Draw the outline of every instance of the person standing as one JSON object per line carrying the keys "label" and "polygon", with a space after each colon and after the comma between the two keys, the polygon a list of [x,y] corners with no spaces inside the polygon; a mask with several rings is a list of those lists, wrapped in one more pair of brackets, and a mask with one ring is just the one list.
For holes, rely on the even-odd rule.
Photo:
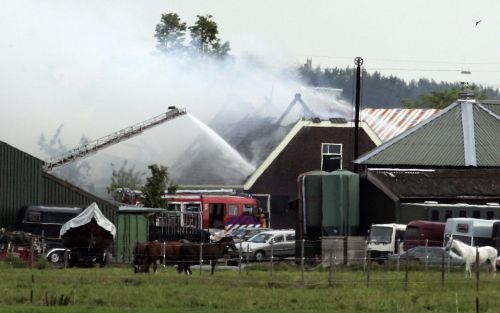
{"label": "person standing", "polygon": [[260,207],[259,210],[259,223],[261,228],[267,228],[266,222],[266,218],[264,213],[262,209]]}

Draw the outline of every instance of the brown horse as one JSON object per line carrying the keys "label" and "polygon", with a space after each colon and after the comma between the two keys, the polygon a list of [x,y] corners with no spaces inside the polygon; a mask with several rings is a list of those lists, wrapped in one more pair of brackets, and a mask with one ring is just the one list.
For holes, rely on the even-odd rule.
{"label": "brown horse", "polygon": [[181,253],[182,247],[184,243],[189,243],[189,241],[183,239],[178,241],[171,241],[165,242],[164,251],[165,255],[165,259],[167,263],[172,265],[177,264],[177,269],[178,273],[182,273],[184,271],[188,275],[188,268],[185,267],[183,257]]}
{"label": "brown horse", "polygon": [[191,274],[190,265],[198,263],[200,258],[200,252],[203,260],[211,260],[211,274],[214,275],[215,265],[218,259],[222,258],[224,254],[227,254],[228,248],[232,249],[237,250],[232,237],[228,236],[223,238],[216,242],[210,243],[204,243],[200,249],[200,243],[196,243],[186,242],[182,245],[181,252],[183,259],[183,264],[184,270],[186,274]]}
{"label": "brown horse", "polygon": [[161,259],[162,254],[162,250],[161,243],[157,241],[150,242],[137,242],[134,248],[134,272],[149,272],[149,268],[152,263],[153,266],[153,272],[157,272],[157,261]]}

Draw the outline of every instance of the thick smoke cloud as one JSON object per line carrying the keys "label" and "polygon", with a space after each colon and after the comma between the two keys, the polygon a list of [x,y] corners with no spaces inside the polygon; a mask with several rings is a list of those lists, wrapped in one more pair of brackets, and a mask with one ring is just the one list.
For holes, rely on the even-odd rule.
{"label": "thick smoke cloud", "polygon": [[[0,15],[5,27],[0,27],[0,37],[11,39],[1,53],[0,101],[3,112],[0,116],[0,139],[14,146],[43,159],[47,157],[38,149],[37,142],[42,132],[49,136],[63,123],[61,139],[69,147],[77,146],[81,135],[94,139],[166,111],[167,107],[173,105],[184,108],[191,114],[207,124],[222,111],[228,112],[229,122],[234,122],[250,113],[278,118],[293,99],[294,93],[301,92],[306,102],[315,108],[315,113],[324,117],[351,115],[350,106],[341,100],[333,102],[332,96],[309,92],[297,79],[293,70],[277,68],[251,56],[235,56],[225,61],[210,61],[204,58],[186,59],[159,54],[154,47],[153,29],[156,21],[152,21],[149,31],[133,25],[137,18],[128,11],[124,12],[102,6],[77,6],[64,2],[53,5],[38,5],[33,2],[25,2],[27,10],[19,10],[20,4],[9,1]],[[130,164],[141,170],[149,163],[156,162],[170,166],[202,131],[189,118],[183,117],[148,131],[140,136],[89,157],[93,178],[99,189],[108,184],[111,171],[110,163],[121,164],[121,160],[128,159]],[[6,35],[12,25],[17,25],[17,36]],[[272,104],[262,107],[266,101]]]}

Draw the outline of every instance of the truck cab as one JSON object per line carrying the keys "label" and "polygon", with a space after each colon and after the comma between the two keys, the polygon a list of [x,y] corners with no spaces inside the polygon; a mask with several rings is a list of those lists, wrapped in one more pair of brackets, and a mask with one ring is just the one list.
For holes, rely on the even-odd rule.
{"label": "truck cab", "polygon": [[380,262],[387,260],[389,254],[396,254],[401,252],[397,242],[402,242],[405,230],[406,230],[406,225],[393,223],[389,223],[387,224],[373,224],[370,229],[370,232],[367,247],[371,257],[376,259]]}

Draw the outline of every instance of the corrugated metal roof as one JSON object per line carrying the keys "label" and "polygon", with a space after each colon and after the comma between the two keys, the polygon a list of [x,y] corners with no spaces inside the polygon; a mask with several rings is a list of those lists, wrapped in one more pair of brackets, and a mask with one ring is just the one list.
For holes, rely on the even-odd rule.
{"label": "corrugated metal roof", "polygon": [[480,104],[488,110],[492,111],[494,113],[498,116],[500,116],[500,101],[498,100],[483,100],[485,101],[480,101]]}
{"label": "corrugated metal roof", "polygon": [[485,106],[474,102],[458,101],[448,107],[416,127],[410,129],[359,158],[355,163],[366,164],[389,165],[448,166],[500,166],[500,117],[495,114],[499,107]]}
{"label": "corrugated metal roof", "polygon": [[[476,146],[477,163],[482,166],[500,166],[500,119],[478,106],[474,110],[475,147]],[[496,105],[496,109],[500,112],[500,105]]]}
{"label": "corrugated metal roof", "polygon": [[368,108],[361,111],[361,120],[365,121],[375,132],[383,143],[395,137],[410,128],[429,118],[441,110],[435,109],[372,109]]}

